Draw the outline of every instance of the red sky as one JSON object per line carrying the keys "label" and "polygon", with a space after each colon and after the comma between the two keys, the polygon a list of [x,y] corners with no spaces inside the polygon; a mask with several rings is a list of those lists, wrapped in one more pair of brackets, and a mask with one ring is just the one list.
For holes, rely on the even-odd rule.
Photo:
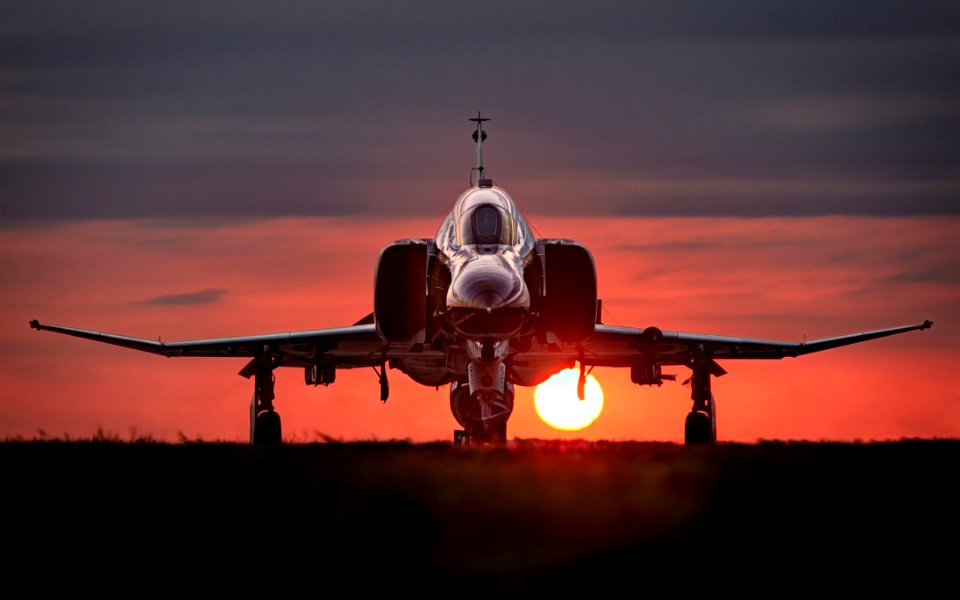
{"label": "red sky", "polygon": [[[370,312],[374,264],[381,247],[398,238],[432,236],[442,215],[432,218],[300,218],[236,221],[102,220],[5,229],[0,240],[0,311],[3,360],[0,364],[0,437],[88,437],[100,430],[125,438],[137,434],[160,439],[247,440],[251,381],[237,375],[244,359],[170,359],[29,329],[29,319],[143,337],[176,340],[309,329],[349,324]],[[541,236],[578,239],[594,251],[606,323],[794,341],[933,320],[934,328],[795,359],[721,362],[730,374],[715,380],[719,440],[751,442],[759,439],[856,440],[960,436],[959,310],[960,302],[960,217],[550,218],[529,217]],[[339,372],[337,382],[328,388],[305,386],[300,369],[277,370],[277,403],[287,440],[313,441],[321,438],[451,440],[454,427],[446,389],[425,388],[390,370],[391,398],[382,405],[375,374],[367,369]],[[628,372],[600,368],[594,372],[607,394],[604,411],[590,428],[575,432],[555,431],[539,421],[533,409],[532,389],[519,389],[509,429],[510,437],[682,441],[682,423],[689,406],[688,369],[677,368],[678,381],[654,389],[631,386]]]}
{"label": "red sky", "polygon": [[[948,3],[794,3],[638,2],[454,4],[409,1],[400,9],[371,11],[365,3],[274,2],[222,8],[222,3],[89,3],[6,0],[0,30],[0,436],[90,436],[98,430],[159,438],[246,439],[251,382],[236,375],[244,360],[169,359],[28,329],[30,319],[170,341],[347,325],[370,312],[374,265],[380,248],[397,238],[431,236],[475,166],[471,115],[489,116],[485,166],[545,236],[575,238],[594,250],[608,323],[796,341],[931,320],[934,328],[788,361],[723,364],[730,374],[715,381],[720,439],[861,439],[959,435],[957,357],[960,296],[960,118],[960,10]],[[454,426],[446,390],[423,389],[392,371],[392,398],[381,405],[376,376],[368,370],[341,373],[331,388],[307,388],[297,369],[278,372],[279,407],[288,439],[450,439]],[[588,431],[550,431],[532,412],[532,390],[519,390],[511,436],[681,440],[690,389],[669,382],[659,389],[630,387],[627,372],[597,371],[607,395],[606,410]]]}

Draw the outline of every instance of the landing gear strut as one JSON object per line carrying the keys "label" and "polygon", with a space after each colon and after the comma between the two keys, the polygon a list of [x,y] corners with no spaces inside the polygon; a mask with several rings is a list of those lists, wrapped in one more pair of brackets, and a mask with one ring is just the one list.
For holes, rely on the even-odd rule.
{"label": "landing gear strut", "polygon": [[718,369],[720,374],[724,373],[705,352],[699,351],[693,355],[690,366],[693,372],[690,381],[692,390],[691,395],[693,405],[685,420],[685,445],[699,445],[714,444],[716,440],[716,410],[715,403],[711,390],[711,370]]}
{"label": "landing gear strut", "polygon": [[280,416],[274,409],[273,403],[274,397],[274,383],[273,368],[268,363],[258,365],[255,376],[255,387],[253,396],[251,400],[251,441],[254,445],[271,444],[280,444],[282,440],[282,434]]}
{"label": "landing gear strut", "polygon": [[503,396],[492,395],[488,398],[481,393],[470,394],[469,384],[456,381],[451,384],[451,409],[454,416],[463,429],[454,430],[454,445],[459,446],[473,445],[500,446],[507,444],[507,424],[514,405],[514,385],[510,382],[505,383]]}

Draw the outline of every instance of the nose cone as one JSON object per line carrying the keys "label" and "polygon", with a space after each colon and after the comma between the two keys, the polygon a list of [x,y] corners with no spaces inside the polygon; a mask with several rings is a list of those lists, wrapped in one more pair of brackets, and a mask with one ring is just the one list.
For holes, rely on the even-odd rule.
{"label": "nose cone", "polygon": [[448,291],[447,304],[448,308],[467,308],[491,311],[500,308],[529,308],[529,294],[522,278],[512,264],[498,256],[480,256],[464,265],[454,278]]}

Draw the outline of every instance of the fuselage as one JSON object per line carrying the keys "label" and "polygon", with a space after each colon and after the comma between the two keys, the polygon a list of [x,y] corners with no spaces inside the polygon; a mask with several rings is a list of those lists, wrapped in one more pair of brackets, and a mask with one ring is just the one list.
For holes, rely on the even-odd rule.
{"label": "fuselage", "polygon": [[478,115],[473,138],[477,146],[476,182],[458,198],[432,238],[399,239],[382,250],[375,274],[374,323],[383,343],[404,351],[394,353],[389,364],[419,383],[430,387],[450,384],[451,410],[469,437],[503,438],[506,422],[512,412],[515,385],[532,386],[573,363],[575,345],[593,332],[597,307],[595,267],[588,249],[567,239],[538,239],[510,196],[487,177],[483,166],[482,143],[487,138],[481,124],[487,120]]}
{"label": "fuselage", "polygon": [[447,361],[448,365],[458,362],[466,368],[464,372],[451,373],[451,407],[456,418],[468,428],[471,422],[483,424],[497,419],[504,423],[513,406],[513,386],[506,364],[514,341],[530,334],[535,321],[531,293],[526,278],[528,265],[536,259],[536,240],[533,232],[508,194],[489,180],[480,180],[477,185],[464,192],[439,227],[433,241],[441,280],[446,284],[437,287],[435,316],[440,336],[447,340],[447,348],[456,347],[465,354],[464,361]]}

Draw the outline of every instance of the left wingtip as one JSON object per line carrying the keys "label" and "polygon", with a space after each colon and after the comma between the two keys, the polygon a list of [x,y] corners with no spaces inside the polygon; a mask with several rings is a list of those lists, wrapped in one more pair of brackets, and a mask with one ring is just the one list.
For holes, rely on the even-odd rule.
{"label": "left wingtip", "polygon": [[35,319],[28,322],[31,328],[40,330],[40,324],[38,320]]}

